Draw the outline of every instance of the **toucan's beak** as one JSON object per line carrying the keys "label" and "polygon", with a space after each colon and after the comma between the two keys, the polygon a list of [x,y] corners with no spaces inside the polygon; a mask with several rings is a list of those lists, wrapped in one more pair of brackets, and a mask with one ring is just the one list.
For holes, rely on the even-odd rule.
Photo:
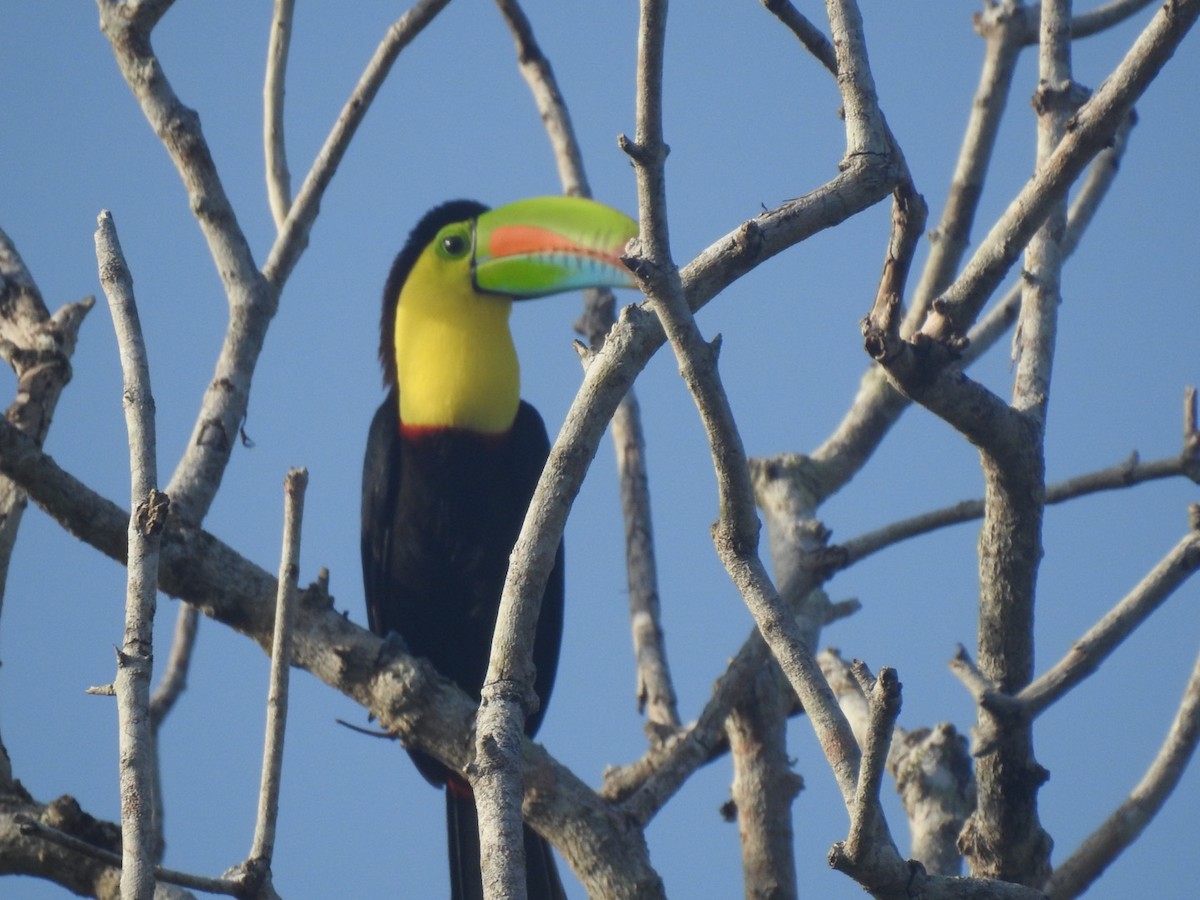
{"label": "toucan's beak", "polygon": [[515,299],[528,299],[588,287],[636,287],[633,277],[619,259],[626,243],[639,232],[637,223],[620,211],[587,199],[564,196],[548,196],[518,201],[481,214],[475,222],[472,274],[477,290],[505,295]]}

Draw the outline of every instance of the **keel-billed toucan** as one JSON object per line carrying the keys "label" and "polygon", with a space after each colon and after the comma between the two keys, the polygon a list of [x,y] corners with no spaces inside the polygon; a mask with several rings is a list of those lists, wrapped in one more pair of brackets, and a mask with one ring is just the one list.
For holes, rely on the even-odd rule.
{"label": "keel-billed toucan", "polygon": [[[590,200],[545,196],[492,209],[468,200],[438,205],[420,220],[393,264],[384,292],[380,352],[388,394],[371,423],[364,466],[361,545],[370,629],[381,636],[396,632],[414,655],[423,656],[478,701],[488,665],[493,630],[510,555],[550,446],[537,410],[520,399],[518,361],[508,325],[512,302],[587,287],[634,285],[618,256],[638,227],[628,216]],[[474,802],[467,781],[425,754],[411,753],[426,779],[446,788],[452,898],[481,898],[480,851]],[[563,617],[563,557],[561,546],[543,597],[533,653],[539,709],[527,721],[527,734],[534,734],[545,710],[556,672]],[[547,842],[525,827],[525,845],[529,898],[565,897]]]}

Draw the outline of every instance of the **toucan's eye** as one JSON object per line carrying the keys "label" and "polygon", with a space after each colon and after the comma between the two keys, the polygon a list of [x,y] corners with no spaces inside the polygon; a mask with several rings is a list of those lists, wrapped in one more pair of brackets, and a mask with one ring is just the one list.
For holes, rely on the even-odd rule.
{"label": "toucan's eye", "polygon": [[443,258],[453,260],[460,259],[468,254],[470,247],[470,236],[467,224],[461,223],[449,226],[440,233],[436,240],[436,251]]}

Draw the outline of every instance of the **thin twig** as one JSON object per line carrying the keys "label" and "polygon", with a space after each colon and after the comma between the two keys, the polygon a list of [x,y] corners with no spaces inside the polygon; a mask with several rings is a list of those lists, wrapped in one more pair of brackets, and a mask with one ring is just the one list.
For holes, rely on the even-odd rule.
{"label": "thin twig", "polygon": [[925,320],[930,302],[952,282],[967,247],[1007,102],[1020,49],[1018,24],[1015,20],[1020,3],[1006,0],[999,4],[990,5],[978,16],[979,27],[986,40],[983,62],[942,217],[931,235],[930,252],[919,282],[913,293],[913,304],[902,331],[907,338]]}
{"label": "thin twig", "polygon": [[170,653],[158,684],[150,700],[150,712],[152,727],[157,731],[170,713],[185,688],[198,629],[198,612],[191,604],[182,604],[178,612]]}
{"label": "thin twig", "polygon": [[1177,786],[1200,738],[1200,659],[1192,672],[1176,715],[1161,748],[1143,777],[1127,798],[1052,874],[1042,888],[1051,900],[1065,900],[1081,895],[1125,849],[1137,839]]}
{"label": "thin twig", "polygon": [[[170,652],[160,680],[149,700],[149,716],[157,754],[159,731],[186,687],[186,682],[199,625],[199,615],[196,608],[186,603],[181,603],[177,614]],[[154,814],[156,836],[155,861],[160,864],[165,850],[165,818],[164,797],[161,780],[161,767],[155,767]]]}
{"label": "thin twig", "polygon": [[[31,818],[25,818],[18,823],[23,833],[34,835],[64,848],[97,860],[116,869],[122,866],[122,855],[105,849],[46,825]],[[234,880],[201,876],[157,866],[152,870],[157,881],[209,893],[237,896],[243,891],[241,883]]]}
{"label": "thin twig", "polygon": [[[1099,492],[1123,489],[1156,480],[1184,476],[1197,464],[1191,457],[1177,456],[1142,463],[1135,452],[1126,460],[1113,466],[1075,477],[1047,486],[1045,501],[1047,505],[1054,505]],[[837,548],[843,555],[838,568],[847,568],[873,554],[903,541],[942,528],[978,519],[983,515],[984,503],[983,499],[973,499],[897,521],[839,544]]]}
{"label": "thin twig", "polygon": [[263,278],[278,292],[294,268],[305,248],[322,199],[352,139],[398,56],[447,4],[450,0],[420,0],[390,26],[373,54],[315,159],[292,203],[262,269]]}
{"label": "thin twig", "polygon": [[[1136,115],[1132,110],[1119,128],[1111,145],[1107,147],[1093,160],[1080,184],[1068,211],[1066,228],[1061,243],[1061,253],[1064,261],[1074,253],[1116,177],[1131,132],[1136,122]],[[1011,328],[1018,316],[1023,287],[1018,283],[974,325],[968,335],[968,344],[960,359],[964,368],[978,359],[997,342],[1000,336]]]}
{"label": "thin twig", "polygon": [[[1125,21],[1151,4],[1154,0],[1111,0],[1098,8],[1074,16],[1071,20],[1071,33],[1073,39],[1088,37],[1101,33]],[[1041,11],[1041,3],[1023,8],[1020,14],[1022,27],[1021,38],[1024,45],[1036,45],[1039,41],[1039,27]]]}
{"label": "thin twig", "polygon": [[632,764],[605,772],[605,784],[600,792],[604,798],[621,803],[621,811],[636,823],[648,823],[683,785],[695,770],[711,760],[725,739],[725,724],[735,705],[747,697],[756,675],[770,660],[769,652],[758,630],[754,629],[715,684],[710,698],[695,721],[686,728],[652,746],[649,752]]}
{"label": "thin twig", "polygon": [[280,565],[272,651],[262,774],[255,831],[249,859],[264,861],[268,868],[272,859],[279,808],[279,796],[287,712],[289,677],[292,655],[292,623],[298,583],[300,537],[304,500],[308,477],[306,469],[292,469],[287,474],[284,484],[285,507],[282,557]]}
{"label": "thin twig", "polygon": [[1085,634],[1075,642],[1063,659],[1017,694],[1016,699],[1025,705],[1030,715],[1037,716],[1097,669],[1116,647],[1151,615],[1191,576],[1200,568],[1200,533],[1192,530],[1111,610]]}
{"label": "thin twig", "polygon": [[851,822],[846,840],[836,845],[830,856],[831,865],[843,871],[852,871],[863,864],[862,855],[875,852],[870,843],[877,838],[880,825],[875,819],[882,814],[879,796],[892,736],[901,707],[900,684],[893,669],[882,668],[877,679],[871,679],[863,663],[857,662],[851,667],[868,701],[869,716],[865,731],[858,785],[851,809]]}
{"label": "thin twig", "polygon": [[275,0],[269,42],[266,72],[263,91],[264,103],[264,146],[268,200],[277,229],[282,227],[291,204],[290,174],[288,170],[284,125],[284,108],[286,73],[291,37],[294,6],[294,0]]}
{"label": "thin twig", "polygon": [[763,6],[787,26],[813,56],[835,77],[838,72],[836,53],[828,38],[788,0],[761,0]]}
{"label": "thin twig", "polygon": [[130,446],[132,515],[129,523],[128,578],[124,642],[119,652],[115,684],[119,723],[123,863],[121,882],[122,896],[128,900],[150,900],[154,893],[153,863],[156,853],[154,810],[157,761],[149,711],[154,616],[158,576],[158,548],[168,505],[167,496],[157,493],[154,404],[150,389],[148,362],[130,278],[110,213],[101,212],[95,242],[101,284],[108,299],[118,343],[123,374],[125,413]]}
{"label": "thin twig", "polygon": [[519,69],[532,94],[542,122],[549,138],[564,193],[574,196],[591,197],[591,191],[586,177],[582,156],[567,107],[550,64],[537,41],[530,22],[517,0],[497,0],[497,5],[509,28],[516,45]]}

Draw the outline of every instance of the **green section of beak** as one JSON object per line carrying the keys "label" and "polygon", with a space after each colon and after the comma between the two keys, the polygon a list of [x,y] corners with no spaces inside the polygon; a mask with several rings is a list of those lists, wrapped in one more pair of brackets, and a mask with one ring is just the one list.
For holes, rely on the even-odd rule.
{"label": "green section of beak", "polygon": [[525,299],[590,287],[636,287],[635,279],[619,259],[626,243],[639,232],[637,224],[625,214],[597,202],[576,197],[552,196],[521,200],[479,215],[475,225],[473,277],[477,290]]}

